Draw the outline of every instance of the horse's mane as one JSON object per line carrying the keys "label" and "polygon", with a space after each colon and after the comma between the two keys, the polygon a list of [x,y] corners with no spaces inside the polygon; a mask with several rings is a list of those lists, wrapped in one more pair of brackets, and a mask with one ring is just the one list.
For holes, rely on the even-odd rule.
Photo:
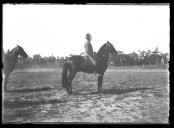
{"label": "horse's mane", "polygon": [[14,48],[9,52],[13,53],[16,49],[18,47],[16,47]]}
{"label": "horse's mane", "polygon": [[103,44],[97,53],[97,56],[100,56],[103,52],[105,49],[106,44],[107,43]]}
{"label": "horse's mane", "polygon": [[10,51],[7,51],[6,55],[8,55],[13,54],[16,49],[16,47],[14,48]]}

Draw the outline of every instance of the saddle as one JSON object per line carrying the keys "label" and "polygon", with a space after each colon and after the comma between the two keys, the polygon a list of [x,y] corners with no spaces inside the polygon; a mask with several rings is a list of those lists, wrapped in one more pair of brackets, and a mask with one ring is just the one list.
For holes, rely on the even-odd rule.
{"label": "saddle", "polygon": [[[79,54],[84,58],[84,65],[93,66],[93,62],[91,60],[90,56],[88,56],[83,53]],[[98,61],[97,54],[94,52],[93,58]]]}
{"label": "saddle", "polygon": [[[93,56],[94,58],[95,59],[99,59],[97,57],[97,53],[95,51]],[[87,57],[89,56],[86,56],[84,52],[83,51],[80,55],[84,57]]]}

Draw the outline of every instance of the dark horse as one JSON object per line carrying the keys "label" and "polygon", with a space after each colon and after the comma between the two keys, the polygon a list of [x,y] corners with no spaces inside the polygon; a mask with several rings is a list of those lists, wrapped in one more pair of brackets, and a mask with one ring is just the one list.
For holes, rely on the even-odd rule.
{"label": "dark horse", "polygon": [[63,66],[62,79],[62,84],[64,88],[65,88],[67,92],[71,94],[72,93],[72,89],[71,85],[72,81],[74,78],[77,72],[81,72],[90,73],[94,73],[95,70],[97,70],[101,75],[102,76],[98,76],[98,92],[101,93],[102,89],[102,85],[103,77],[104,73],[107,68],[109,58],[109,54],[113,55],[113,56],[117,55],[117,52],[114,47],[111,43],[107,41],[107,43],[106,43],[101,47],[96,55],[97,63],[97,69],[95,69],[93,65],[89,63],[89,61],[87,57],[79,56],[81,55],[76,55],[72,56],[66,60]]}
{"label": "dark horse", "polygon": [[6,88],[8,80],[10,74],[14,69],[18,59],[19,58],[24,59],[22,58],[27,58],[28,56],[22,47],[17,45],[17,46],[10,51],[5,54],[4,52],[3,59],[3,67],[4,65],[3,74],[3,84],[4,88],[3,88],[6,92],[7,90],[7,86]]}

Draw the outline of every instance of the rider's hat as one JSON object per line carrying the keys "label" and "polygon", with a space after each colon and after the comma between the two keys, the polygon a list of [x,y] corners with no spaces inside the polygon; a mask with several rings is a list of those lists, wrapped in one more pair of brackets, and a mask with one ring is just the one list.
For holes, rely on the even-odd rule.
{"label": "rider's hat", "polygon": [[89,40],[93,39],[92,38],[91,34],[89,33],[86,34],[86,39]]}

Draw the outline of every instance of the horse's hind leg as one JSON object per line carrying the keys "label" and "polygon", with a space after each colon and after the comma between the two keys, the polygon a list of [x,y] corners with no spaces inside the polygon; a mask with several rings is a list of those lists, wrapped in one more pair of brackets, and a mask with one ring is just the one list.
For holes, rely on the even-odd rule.
{"label": "horse's hind leg", "polygon": [[7,84],[9,75],[7,74],[3,74],[3,78],[2,89],[2,99],[4,102],[5,98],[5,92],[9,91],[7,89]]}
{"label": "horse's hind leg", "polygon": [[9,76],[8,74],[3,74],[3,89],[2,87],[3,91],[8,91],[7,88],[7,84]]}
{"label": "horse's hind leg", "polygon": [[5,89],[6,79],[5,81],[6,77],[5,79],[6,75],[4,74],[3,73],[3,78],[2,91],[2,98],[4,102],[5,96],[5,90],[4,87]]}
{"label": "horse's hind leg", "polygon": [[8,91],[7,88],[7,79],[9,78],[5,77],[4,80],[4,91]]}
{"label": "horse's hind leg", "polygon": [[3,77],[2,90],[2,122],[4,122],[4,114],[5,116],[4,111],[5,113],[4,107],[5,95],[5,91],[4,89],[6,82],[5,78],[6,80],[6,76],[3,72]]}
{"label": "horse's hind leg", "polygon": [[72,88],[71,83],[72,85],[72,80],[73,80],[76,74],[76,72],[70,72],[70,74],[68,76],[68,85],[67,89],[68,93],[72,94]]}

